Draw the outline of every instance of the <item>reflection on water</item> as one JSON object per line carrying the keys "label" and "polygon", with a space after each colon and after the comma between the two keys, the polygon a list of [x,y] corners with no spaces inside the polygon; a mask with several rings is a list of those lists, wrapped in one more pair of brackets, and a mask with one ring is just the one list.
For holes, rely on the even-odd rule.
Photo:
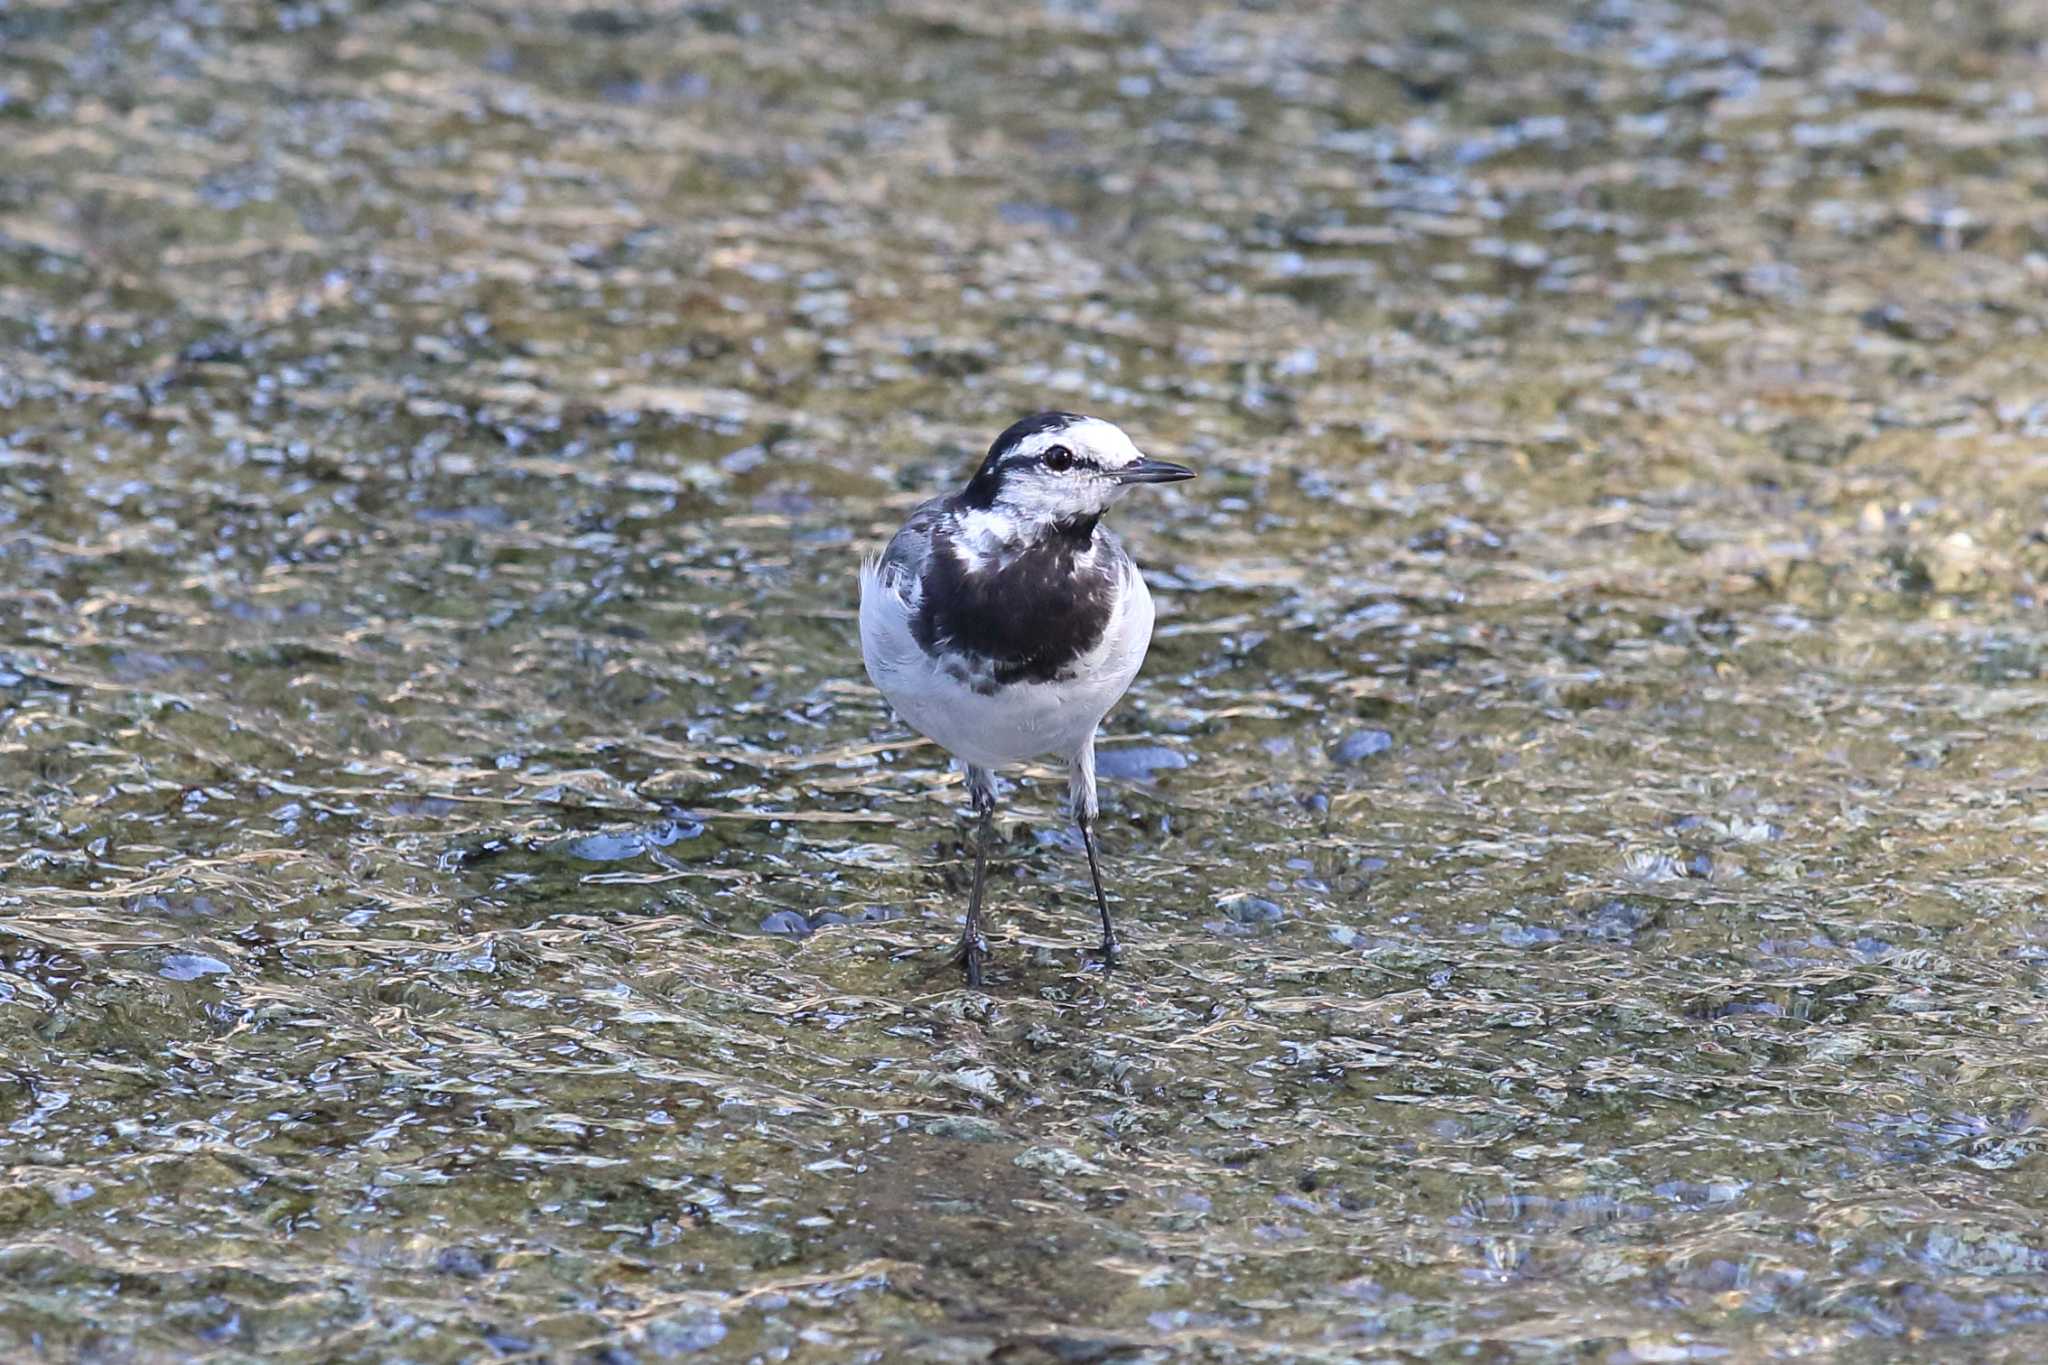
{"label": "reflection on water", "polygon": [[[2042,7],[1194,5],[429,5],[180,3],[0,7],[0,1213],[0,1342],[66,1359],[1539,1359],[1631,1362],[2048,1349],[2041,1059],[2044,460]],[[1087,972],[1088,884],[1043,773],[1006,809],[992,991],[961,994],[942,957],[963,899],[959,781],[885,715],[856,661],[853,564],[1020,410],[1097,410],[1208,475],[1123,517],[1161,602],[1154,656],[1105,743],[1105,838],[1131,970]]]}

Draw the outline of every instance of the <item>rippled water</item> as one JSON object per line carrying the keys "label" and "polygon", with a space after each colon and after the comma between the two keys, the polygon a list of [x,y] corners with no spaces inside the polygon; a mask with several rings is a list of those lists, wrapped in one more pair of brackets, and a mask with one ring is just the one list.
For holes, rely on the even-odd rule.
{"label": "rippled water", "polygon": [[[2028,5],[1556,5],[822,4],[12,3],[0,20],[0,1348],[55,1359],[1525,1360],[2033,1359],[2048,1351],[2042,851],[2048,217],[2048,7]],[[944,955],[964,899],[960,782],[884,713],[856,661],[853,564],[1021,410],[1094,410],[1206,475],[1120,511],[1161,603],[1152,662],[1111,726],[1104,842],[1130,969],[1101,978],[1084,865],[1050,773],[1028,774],[1006,801],[990,991],[962,993]]]}

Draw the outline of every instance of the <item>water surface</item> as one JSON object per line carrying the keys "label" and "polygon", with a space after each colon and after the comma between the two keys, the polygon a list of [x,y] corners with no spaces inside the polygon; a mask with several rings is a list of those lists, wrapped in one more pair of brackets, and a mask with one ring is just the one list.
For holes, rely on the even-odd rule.
{"label": "water surface", "polygon": [[[119,1360],[1492,1360],[2035,1359],[2047,1351],[2042,756],[2048,121],[2042,5],[1036,4],[55,3],[0,5],[0,1348],[12,1358]],[[857,666],[853,565],[1023,410],[1096,411],[1205,475],[1119,510],[1161,604],[1152,661],[1109,727],[1104,845],[1130,965],[1103,979],[1083,861],[1051,772],[1024,773],[1004,807],[991,990],[964,994],[943,955],[964,899],[960,781],[888,717]]]}

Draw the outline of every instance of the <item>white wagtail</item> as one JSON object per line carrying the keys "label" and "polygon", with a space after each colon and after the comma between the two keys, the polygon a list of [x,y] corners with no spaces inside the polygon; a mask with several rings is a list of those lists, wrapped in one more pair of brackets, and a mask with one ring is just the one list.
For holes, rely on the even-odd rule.
{"label": "white wagtail", "polygon": [[1134,561],[1100,518],[1132,485],[1194,478],[1191,468],[1144,457],[1121,429],[1103,419],[1047,411],[1019,420],[996,438],[974,476],[961,491],[918,507],[880,556],[861,565],[860,635],[867,674],[902,719],[963,762],[977,823],[974,875],[960,949],[968,985],[980,987],[986,946],[980,920],[996,793],[993,769],[1052,755],[1068,765],[1072,811],[1082,836],[1102,923],[1105,970],[1118,951],[1091,831],[1098,810],[1093,744],[1099,723],[1127,689],[1147,653],[1155,616],[1150,594]]}

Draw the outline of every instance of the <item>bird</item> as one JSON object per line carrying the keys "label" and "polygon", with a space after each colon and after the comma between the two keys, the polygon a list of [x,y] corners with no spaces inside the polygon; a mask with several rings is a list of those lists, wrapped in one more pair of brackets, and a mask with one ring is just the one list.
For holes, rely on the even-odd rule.
{"label": "bird", "polygon": [[1098,811],[1094,748],[1098,727],[1137,675],[1150,644],[1155,612],[1145,578],[1103,517],[1132,487],[1192,479],[1195,469],[1147,456],[1112,421],[1060,410],[1025,416],[998,434],[964,488],[918,506],[879,556],[864,558],[860,570],[859,636],[866,674],[900,718],[963,764],[975,823],[973,878],[958,954],[969,988],[981,989],[987,948],[981,920],[999,769],[1044,757],[1063,759],[1068,771],[1070,808],[1086,852],[1101,927],[1104,970],[1113,970],[1119,947],[1103,885],[1094,832]]}

